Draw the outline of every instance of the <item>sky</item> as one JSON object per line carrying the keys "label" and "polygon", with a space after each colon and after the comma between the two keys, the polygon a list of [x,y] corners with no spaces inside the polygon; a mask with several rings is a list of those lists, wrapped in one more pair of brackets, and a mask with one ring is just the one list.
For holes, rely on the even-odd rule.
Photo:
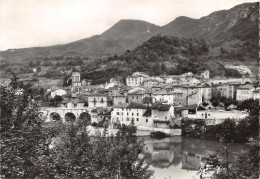
{"label": "sky", "polygon": [[135,19],[142,20],[162,26],[167,24],[179,16],[185,16],[193,18],[199,18],[205,16],[215,11],[225,9],[229,9],[236,5],[246,2],[257,2],[248,0],[0,0],[0,50],[6,50],[12,48],[22,48],[40,46],[47,46],[59,44],[63,44],[86,38],[100,34],[122,19]]}

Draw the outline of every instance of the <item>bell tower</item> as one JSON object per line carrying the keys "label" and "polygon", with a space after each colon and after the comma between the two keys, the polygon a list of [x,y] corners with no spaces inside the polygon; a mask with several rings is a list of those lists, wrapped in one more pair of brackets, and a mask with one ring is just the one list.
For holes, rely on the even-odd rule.
{"label": "bell tower", "polygon": [[81,86],[81,84],[80,73],[78,72],[72,72],[72,84],[73,88],[75,86]]}

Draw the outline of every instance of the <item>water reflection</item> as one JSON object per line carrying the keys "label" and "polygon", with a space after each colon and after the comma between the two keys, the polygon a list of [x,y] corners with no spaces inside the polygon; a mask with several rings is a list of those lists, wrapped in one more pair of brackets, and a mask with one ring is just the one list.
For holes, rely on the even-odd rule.
{"label": "water reflection", "polygon": [[[200,167],[203,161],[211,154],[220,149],[224,146],[228,147],[228,151],[233,152],[240,153],[245,150],[245,145],[239,144],[230,144],[213,141],[197,139],[178,137],[165,138],[160,140],[151,138],[140,138],[140,140],[143,140],[145,145],[144,147],[144,151],[147,163],[151,165],[150,168],[155,171],[155,178],[199,178],[196,174]],[[232,160],[233,157],[231,153],[228,158]]]}

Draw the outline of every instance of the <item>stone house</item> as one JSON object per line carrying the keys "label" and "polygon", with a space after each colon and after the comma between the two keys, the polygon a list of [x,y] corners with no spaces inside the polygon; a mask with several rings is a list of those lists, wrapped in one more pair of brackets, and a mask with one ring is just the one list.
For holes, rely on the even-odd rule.
{"label": "stone house", "polygon": [[91,93],[93,94],[89,94],[88,97],[88,107],[90,108],[101,107],[106,108],[108,105],[108,99],[107,95],[99,93]]}

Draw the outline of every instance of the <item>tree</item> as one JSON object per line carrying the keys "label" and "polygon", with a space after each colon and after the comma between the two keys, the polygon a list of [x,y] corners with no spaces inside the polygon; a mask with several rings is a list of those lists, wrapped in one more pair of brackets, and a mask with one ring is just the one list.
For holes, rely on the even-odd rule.
{"label": "tree", "polygon": [[216,108],[218,105],[219,107],[219,101],[218,100],[214,100],[213,102],[212,100],[212,105]]}
{"label": "tree", "polygon": [[[239,179],[243,178],[248,179],[255,179],[259,177],[259,159],[260,161],[259,150],[260,148],[258,142],[259,144],[259,139],[254,139],[253,141],[248,144],[248,147],[246,152],[241,155],[234,153],[230,153],[227,148],[223,148],[219,150],[219,152],[211,155],[207,158],[205,164],[201,167],[200,171],[200,175],[203,179],[203,175],[211,173],[214,177],[215,178],[226,178]],[[229,154],[230,154],[234,155],[235,159],[233,160],[229,160]],[[224,155],[225,157],[220,157]]]}
{"label": "tree", "polygon": [[225,142],[233,142],[235,133],[234,130],[235,132],[236,125],[235,121],[230,119],[227,119],[221,124],[222,138]]}
{"label": "tree", "polygon": [[23,92],[22,94],[18,95],[16,93],[18,81],[18,77],[14,74],[12,74],[11,81],[9,85],[5,85],[1,84],[1,91],[0,95],[1,99],[1,118],[0,122],[1,144],[1,174],[8,178],[34,178],[38,175],[39,171],[38,164],[38,159],[44,155],[48,154],[48,143],[46,142],[47,136],[46,134],[42,132],[41,124],[42,122],[40,118],[39,107],[31,101],[33,88],[32,84],[29,84],[22,86]]}
{"label": "tree", "polygon": [[[119,132],[113,137],[98,137],[90,138],[86,130],[80,126],[68,125],[60,131],[59,135],[63,142],[59,145],[51,152],[52,156],[53,170],[48,170],[45,177],[53,178],[54,176],[57,178],[125,178],[149,178],[152,176],[152,172],[148,170],[149,166],[144,163],[144,158],[138,158],[143,151],[143,146],[137,141],[137,137],[135,136],[136,128],[133,126],[125,126],[123,125]],[[60,170],[55,170],[56,167]],[[106,130],[102,133],[105,134]]]}
{"label": "tree", "polygon": [[[68,124],[57,123],[53,126],[44,125],[40,117],[40,109],[36,104],[32,102],[32,84],[23,85],[23,93],[19,95],[16,92],[18,84],[18,77],[14,74],[9,85],[5,85],[1,84],[0,92],[1,102],[1,118],[0,122],[1,144],[1,159],[0,157],[1,167],[0,174],[7,178],[104,178],[115,178],[118,176],[124,178],[151,178],[152,172],[148,170],[149,166],[144,163],[144,158],[140,157],[143,151],[143,145],[137,141],[135,126],[123,126],[116,136],[112,137],[89,137],[84,125],[68,123]],[[49,147],[50,142],[54,140],[53,137],[60,142],[51,149]]]}
{"label": "tree", "polygon": [[209,105],[207,104],[209,103],[204,102],[201,104],[205,107],[204,108]]}
{"label": "tree", "polygon": [[162,72],[166,72],[166,66],[163,62],[161,65],[161,68]]}

